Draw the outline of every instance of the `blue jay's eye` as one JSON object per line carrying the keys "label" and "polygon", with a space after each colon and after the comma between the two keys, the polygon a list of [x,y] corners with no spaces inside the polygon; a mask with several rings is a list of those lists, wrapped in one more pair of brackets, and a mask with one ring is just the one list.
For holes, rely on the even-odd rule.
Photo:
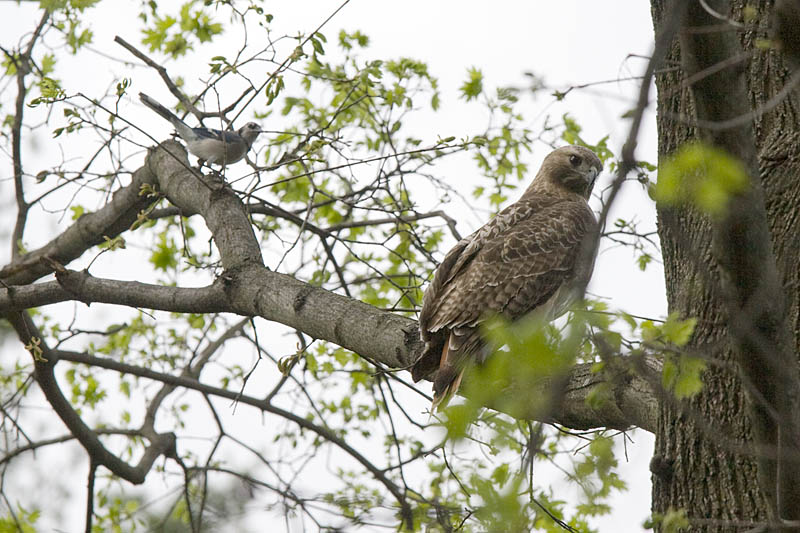
{"label": "blue jay's eye", "polygon": [[582,161],[581,157],[573,154],[569,156],[569,160],[571,164],[575,167],[576,167],[580,165]]}

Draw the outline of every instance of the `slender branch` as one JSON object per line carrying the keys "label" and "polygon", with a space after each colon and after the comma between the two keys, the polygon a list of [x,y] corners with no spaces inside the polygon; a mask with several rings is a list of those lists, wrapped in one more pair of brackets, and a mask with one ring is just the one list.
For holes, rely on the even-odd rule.
{"label": "slender branch", "polygon": [[678,30],[683,14],[687,7],[688,0],[681,0],[670,11],[669,17],[656,37],[654,50],[646,69],[641,85],[637,102],[628,136],[622,148],[622,159],[618,167],[617,175],[612,183],[608,197],[604,203],[600,216],[601,233],[605,228],[605,224],[611,207],[626,177],[636,166],[635,151],[645,109],[648,107],[650,87],[654,74],[662,65],[672,42]]}
{"label": "slender branch", "polygon": [[[60,444],[76,439],[75,435],[70,433],[61,436],[43,440],[30,442],[30,443],[16,448],[10,451],[5,455],[0,458],[0,466],[9,462],[19,455],[29,451],[34,451],[40,448],[56,444]],[[138,430],[101,428],[96,428],[92,430],[99,435],[121,435],[134,437],[142,435]]]}
{"label": "slender branch", "polygon": [[[250,319],[246,318],[241,320],[233,326],[228,329],[214,341],[209,343],[196,360],[183,369],[181,376],[198,380],[201,372],[211,358],[223,345],[228,340],[238,334]],[[150,402],[146,411],[141,428],[145,428],[150,432],[154,432],[156,414],[164,399],[175,390],[176,385],[164,383],[164,385],[156,394]]]}
{"label": "slender branch", "polygon": [[108,450],[99,439],[97,433],[88,427],[68,401],[63,395],[55,377],[54,368],[59,359],[58,350],[52,350],[42,341],[43,336],[26,312],[6,314],[3,318],[9,321],[23,344],[30,347],[34,360],[34,376],[48,402],[62,421],[86,450],[93,462],[106,467],[114,474],[135,484],[141,484],[157,458],[162,455],[175,455],[175,435],[171,433],[159,435],[147,447],[137,466],[132,466],[122,460]]}
{"label": "slender branch", "polygon": [[[381,161],[406,155],[412,155],[423,154],[428,152],[448,149],[452,149],[455,151],[464,150],[468,143],[463,143],[459,144],[440,144],[430,147],[417,149],[364,159],[324,168],[312,170],[287,177],[257,187],[253,192],[298,179],[320,173],[330,172],[363,164]],[[263,167],[258,170],[272,170],[272,167]]]}
{"label": "slender branch", "polygon": [[[232,122],[234,122],[238,117],[252,102],[277,76],[299,58],[296,54],[292,54],[281,63],[276,70],[272,72],[269,76],[247,101],[242,107],[242,110],[233,117]],[[300,51],[304,45],[313,37],[331,20],[351,1],[345,0],[312,32],[307,36],[303,40],[296,48]]]}
{"label": "slender branch", "polygon": [[66,360],[112,370],[129,375],[134,375],[220,397],[255,407],[263,411],[275,414],[293,422],[303,428],[313,432],[336,445],[361,464],[392,493],[405,510],[408,506],[403,493],[393,482],[386,477],[385,473],[349,444],[330,430],[265,401],[236,392],[200,383],[196,379],[182,376],[175,376],[158,372],[153,370],[94,356],[84,353],[62,351],[58,350],[52,353],[60,360]]}
{"label": "slender branch", "polygon": [[725,119],[717,119],[709,120],[698,117],[696,120],[688,119],[689,123],[694,123],[701,128],[712,131],[721,131],[750,125],[755,118],[759,118],[767,112],[775,108],[786,100],[800,85],[800,70],[793,73],[791,77],[781,89],[767,101],[752,110],[743,111],[740,115]]}
{"label": "slender branch", "polygon": [[[455,226],[455,220],[442,210],[431,212],[372,219],[354,220],[339,223],[326,227],[320,227],[306,224],[306,228],[322,236],[329,236],[335,238],[334,232],[345,229],[376,226],[381,225],[415,222],[432,218],[441,218],[450,226]],[[263,214],[286,219],[294,223],[299,223],[304,220],[296,214],[262,202],[246,204],[247,211],[252,214]],[[156,220],[178,216],[191,216],[197,214],[183,212],[174,205],[153,210],[147,217],[151,220]],[[460,241],[460,234],[456,231],[453,236]]]}
{"label": "slender branch", "polygon": [[178,99],[188,112],[190,112],[196,116],[200,117],[204,116],[194,105],[192,101],[185,95],[173,81],[163,66],[146,55],[118,35],[114,37],[114,41],[142,61],[148,66],[156,70],[171,93]]}
{"label": "slender branch", "polygon": [[15,111],[12,126],[12,152],[15,192],[17,207],[17,216],[11,240],[11,259],[17,259],[20,254],[20,248],[27,219],[29,204],[25,202],[23,180],[22,145],[22,129],[27,91],[25,84],[25,78],[31,69],[33,48],[49,18],[50,12],[45,10],[24,52],[21,53],[15,62],[16,70],[17,94],[15,104]]}
{"label": "slender branch", "polygon": [[96,476],[97,465],[91,458],[90,460],[87,484],[87,501],[86,506],[85,533],[92,533],[92,527],[94,512],[94,491]]}

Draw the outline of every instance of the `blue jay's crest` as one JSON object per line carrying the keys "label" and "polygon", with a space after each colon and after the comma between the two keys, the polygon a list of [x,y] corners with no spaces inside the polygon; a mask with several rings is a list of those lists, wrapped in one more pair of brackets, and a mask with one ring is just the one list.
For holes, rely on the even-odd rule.
{"label": "blue jay's crest", "polygon": [[139,97],[144,104],[172,124],[180,138],[186,143],[188,151],[206,163],[224,166],[235,163],[243,159],[255,140],[262,131],[257,123],[249,122],[242,127],[235,131],[211,129],[202,127],[192,128],[177,116],[164,106],[144,93],[139,93]]}

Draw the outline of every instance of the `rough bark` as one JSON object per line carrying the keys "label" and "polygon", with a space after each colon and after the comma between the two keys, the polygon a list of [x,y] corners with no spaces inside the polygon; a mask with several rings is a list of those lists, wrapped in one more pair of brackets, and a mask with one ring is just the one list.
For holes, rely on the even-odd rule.
{"label": "rough bark", "polygon": [[[669,309],[699,319],[691,346],[707,355],[711,362],[705,374],[702,394],[685,404],[662,402],[653,465],[653,510],[685,509],[695,531],[735,531],[769,521],[777,500],[776,494],[761,490],[758,480],[758,458],[774,457],[778,450],[753,446],[753,436],[765,434],[766,409],[752,400],[759,392],[757,369],[744,364],[741,336],[729,326],[736,315],[730,299],[745,292],[744,277],[730,277],[734,262],[748,254],[772,247],[789,338],[784,340],[795,367],[785,368],[787,376],[796,375],[798,337],[798,221],[796,214],[800,193],[796,94],[791,94],[767,112],[754,114],[750,144],[758,151],[758,158],[750,157],[751,177],[763,187],[763,204],[772,241],[754,250],[745,240],[736,248],[737,238],[692,209],[662,209],[659,213],[659,232],[662,244]],[[772,2],[749,3],[757,15],[742,28],[733,28],[718,18],[709,42],[694,28],[684,28],[680,46],[675,40],[665,69],[657,76],[659,159],[671,154],[684,142],[698,138],[699,131],[693,127],[692,118],[732,119],[719,113],[736,98],[729,92],[693,99],[687,79],[708,63],[697,64],[698,56],[720,52],[709,43],[720,43],[721,32],[734,36],[747,55],[740,64],[703,78],[703,83],[726,82],[728,88],[736,88],[737,74],[741,76],[747,111],[761,109],[784,87],[789,75],[778,52],[755,48],[758,39],[767,38]],[[732,127],[705,136],[724,148],[747,159],[748,150]],[[657,33],[672,3],[652,1],[654,25]],[[711,4],[721,14],[741,22],[744,2],[734,2],[732,10]],[[708,13],[699,3],[693,2],[694,21],[708,25]],[[755,281],[770,275],[762,267],[752,275]],[[774,486],[776,473],[771,480],[761,477],[761,487]],[[750,386],[750,411],[742,384]],[[714,126],[700,121],[708,133]],[[762,473],[770,469],[762,460]],[[717,62],[732,56],[714,58]]]}

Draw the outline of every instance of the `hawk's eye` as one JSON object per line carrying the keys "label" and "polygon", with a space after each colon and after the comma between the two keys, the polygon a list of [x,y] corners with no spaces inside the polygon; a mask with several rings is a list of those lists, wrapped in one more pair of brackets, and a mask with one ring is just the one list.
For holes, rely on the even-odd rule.
{"label": "hawk's eye", "polygon": [[580,165],[582,161],[581,157],[573,154],[569,156],[569,160],[572,165],[576,167]]}

